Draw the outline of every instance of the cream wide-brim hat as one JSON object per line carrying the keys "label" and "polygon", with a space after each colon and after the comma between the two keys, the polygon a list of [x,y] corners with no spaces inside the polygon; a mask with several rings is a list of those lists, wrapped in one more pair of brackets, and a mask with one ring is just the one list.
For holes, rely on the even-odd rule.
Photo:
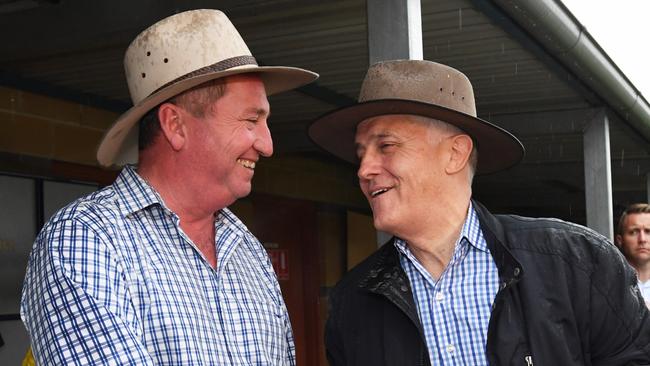
{"label": "cream wide-brim hat", "polygon": [[259,66],[239,33],[223,12],[211,9],[201,9],[179,13],[159,21],[138,35],[127,49],[124,60],[124,64],[129,90],[134,106],[119,117],[102,139],[97,152],[97,160],[102,166],[121,165],[137,162],[138,152],[138,133],[137,122],[149,111],[163,102],[191,88],[207,81],[236,74],[255,73],[261,77],[268,95],[290,90],[317,80],[318,74],[300,68],[276,66]]}
{"label": "cream wide-brim hat", "polygon": [[425,60],[394,60],[375,63],[370,67],[364,79],[357,104],[340,108],[321,116],[310,125],[308,132],[311,139],[322,148],[340,158],[354,164],[358,163],[355,145],[355,137],[357,125],[368,118],[384,115],[416,115],[436,119],[456,126],[472,137],[478,153],[477,174],[486,174],[504,170],[518,163],[524,157],[524,148],[520,141],[507,131],[477,117],[473,89],[469,79],[461,72],[448,66]]}

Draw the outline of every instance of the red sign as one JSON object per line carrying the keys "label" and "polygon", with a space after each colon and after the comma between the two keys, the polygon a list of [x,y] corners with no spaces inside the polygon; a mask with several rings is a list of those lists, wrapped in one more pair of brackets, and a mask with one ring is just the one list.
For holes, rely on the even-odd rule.
{"label": "red sign", "polygon": [[268,254],[270,258],[275,272],[279,280],[289,280],[289,266],[288,249],[266,249]]}

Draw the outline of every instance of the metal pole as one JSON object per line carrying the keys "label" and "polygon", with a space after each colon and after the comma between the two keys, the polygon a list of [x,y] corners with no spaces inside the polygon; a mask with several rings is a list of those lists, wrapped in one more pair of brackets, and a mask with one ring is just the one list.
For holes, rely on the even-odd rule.
{"label": "metal pole", "polygon": [[587,226],[600,233],[611,240],[613,240],[612,194],[609,129],[608,119],[605,110],[601,110],[596,115],[586,126],[583,137],[584,164]]}
{"label": "metal pole", "polygon": [[416,59],[421,60],[423,57],[421,7],[420,0],[367,0],[367,7],[369,58],[370,65],[383,60],[406,59]]}

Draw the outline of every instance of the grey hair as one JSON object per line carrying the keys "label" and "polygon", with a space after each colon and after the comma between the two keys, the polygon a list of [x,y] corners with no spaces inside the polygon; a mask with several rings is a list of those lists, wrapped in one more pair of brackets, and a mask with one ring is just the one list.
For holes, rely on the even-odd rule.
{"label": "grey hair", "polygon": [[[413,120],[417,122],[423,123],[432,128],[436,129],[444,134],[451,135],[456,135],[463,134],[471,136],[461,129],[449,123],[436,119],[428,117],[423,116],[413,115]],[[470,170],[470,182],[472,181],[475,174],[478,161],[478,152],[476,148],[476,141],[472,138],[473,144],[472,151],[469,158],[468,162]]]}

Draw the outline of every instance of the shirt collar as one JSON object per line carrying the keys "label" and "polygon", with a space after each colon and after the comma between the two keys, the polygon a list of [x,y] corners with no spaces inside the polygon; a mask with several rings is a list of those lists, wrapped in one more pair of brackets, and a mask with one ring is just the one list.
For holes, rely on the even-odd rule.
{"label": "shirt collar", "polygon": [[466,218],[459,240],[466,239],[470,245],[479,250],[483,252],[489,252],[486,241],[483,236],[482,229],[481,231],[478,215],[476,211],[473,206],[473,203],[470,201]]}
{"label": "shirt collar", "polygon": [[126,165],[123,169],[113,184],[113,186],[118,196],[120,210],[123,216],[128,216],[148,207],[157,204],[165,206],[160,196],[136,171],[136,166],[132,165]]}
{"label": "shirt collar", "polygon": [[[128,165],[123,168],[113,184],[113,186],[119,198],[120,204],[120,208],[122,215],[126,217],[146,208],[153,205],[159,205],[175,215],[174,213],[165,206],[164,202],[157,191],[151,186],[137,173],[135,165]],[[215,224],[217,227],[224,226],[235,227],[243,234],[249,232],[243,222],[226,207],[216,213]]]}
{"label": "shirt collar", "polygon": [[646,280],[648,281],[643,282],[637,277],[638,281],[638,284],[640,288],[646,288],[650,289],[650,279]]}
{"label": "shirt collar", "polygon": [[[466,242],[473,247],[483,252],[489,252],[486,241],[484,239],[483,234],[480,228],[480,225],[477,213],[473,206],[472,202],[470,201],[467,214],[460,234],[455,246],[455,252]],[[409,251],[404,240],[396,237],[394,244],[401,253],[406,255]]]}
{"label": "shirt collar", "polygon": [[217,230],[221,227],[225,227],[236,228],[239,232],[240,235],[245,235],[250,232],[244,223],[231,211],[227,208],[223,208],[217,212],[215,220],[215,226]]}

